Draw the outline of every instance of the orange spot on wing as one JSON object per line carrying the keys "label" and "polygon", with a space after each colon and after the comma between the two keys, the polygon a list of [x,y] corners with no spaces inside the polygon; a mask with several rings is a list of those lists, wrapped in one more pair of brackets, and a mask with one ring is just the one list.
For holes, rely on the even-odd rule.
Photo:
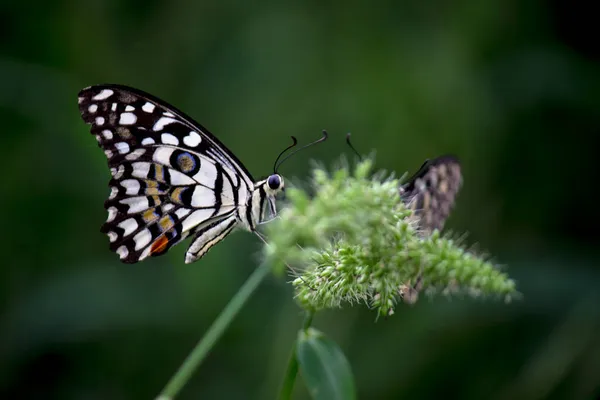
{"label": "orange spot on wing", "polygon": [[160,253],[165,250],[165,248],[169,242],[165,235],[161,236],[152,244],[150,254]]}

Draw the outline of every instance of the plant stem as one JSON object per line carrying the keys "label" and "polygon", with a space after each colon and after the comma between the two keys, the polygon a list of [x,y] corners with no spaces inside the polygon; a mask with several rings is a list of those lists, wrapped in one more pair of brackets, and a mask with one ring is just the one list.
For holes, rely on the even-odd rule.
{"label": "plant stem", "polygon": [[[296,339],[292,348],[292,349],[284,377],[281,387],[279,395],[279,400],[287,400],[291,399],[292,394],[298,369],[298,363],[296,355]],[[306,315],[304,320],[302,329],[305,331],[310,327],[314,315],[312,311],[307,311]]]}
{"label": "plant stem", "polygon": [[160,400],[170,400],[174,398],[188,381],[197,368],[251,295],[270,271],[270,267],[268,263],[263,263],[254,271],[230,301],[191,352],[177,371],[169,381],[160,394],[157,399]]}

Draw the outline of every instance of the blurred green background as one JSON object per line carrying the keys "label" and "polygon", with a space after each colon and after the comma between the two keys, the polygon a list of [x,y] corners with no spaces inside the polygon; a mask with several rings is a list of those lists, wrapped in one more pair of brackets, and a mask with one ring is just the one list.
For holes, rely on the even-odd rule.
{"label": "blurred green background", "polygon": [[[145,90],[179,107],[211,130],[259,177],[270,174],[273,159],[294,134],[303,142],[316,139],[326,127],[331,140],[291,159],[281,170],[289,178],[306,179],[312,158],[329,164],[350,153],[343,138],[351,130],[354,144],[363,154],[376,149],[378,167],[398,172],[415,171],[425,159],[452,152],[462,159],[465,183],[447,227],[456,232],[469,232],[468,241],[489,254],[515,278],[525,298],[511,304],[466,299],[424,298],[415,307],[401,306],[393,317],[375,322],[375,314],[362,306],[318,314],[314,325],[340,343],[352,366],[361,398],[588,399],[600,397],[600,217],[596,188],[600,175],[597,161],[600,129],[600,51],[596,18],[589,2],[489,0],[398,2],[281,2],[114,0],[110,1],[1,2],[0,9],[0,103],[3,230],[0,245],[0,398],[62,399],[147,399],[155,397],[187,354],[259,261],[260,243],[251,234],[237,233],[218,245],[199,263],[184,265],[185,245],[177,246],[165,256],[134,265],[121,264],[98,229],[107,215],[103,208],[109,175],[105,158],[78,114],[76,95],[82,87],[98,83],[122,83]],[[272,277],[262,285],[183,391],[181,399],[273,399],[302,316],[285,279]],[[302,383],[297,383],[296,398],[308,398]]]}

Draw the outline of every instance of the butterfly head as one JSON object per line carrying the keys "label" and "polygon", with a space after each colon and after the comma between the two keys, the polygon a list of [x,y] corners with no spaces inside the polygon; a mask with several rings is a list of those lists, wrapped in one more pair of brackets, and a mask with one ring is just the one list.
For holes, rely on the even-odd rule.
{"label": "butterfly head", "polygon": [[265,189],[268,194],[276,195],[280,191],[284,190],[284,182],[283,177],[282,177],[278,174],[273,174],[268,177],[268,178],[266,182],[266,185]]}

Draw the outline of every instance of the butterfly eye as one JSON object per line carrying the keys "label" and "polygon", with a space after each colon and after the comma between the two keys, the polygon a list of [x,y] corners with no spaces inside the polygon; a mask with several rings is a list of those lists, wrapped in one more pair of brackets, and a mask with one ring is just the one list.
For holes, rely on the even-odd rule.
{"label": "butterfly eye", "polygon": [[269,177],[267,182],[269,186],[272,190],[276,190],[280,188],[281,184],[281,179],[279,175],[274,174]]}

